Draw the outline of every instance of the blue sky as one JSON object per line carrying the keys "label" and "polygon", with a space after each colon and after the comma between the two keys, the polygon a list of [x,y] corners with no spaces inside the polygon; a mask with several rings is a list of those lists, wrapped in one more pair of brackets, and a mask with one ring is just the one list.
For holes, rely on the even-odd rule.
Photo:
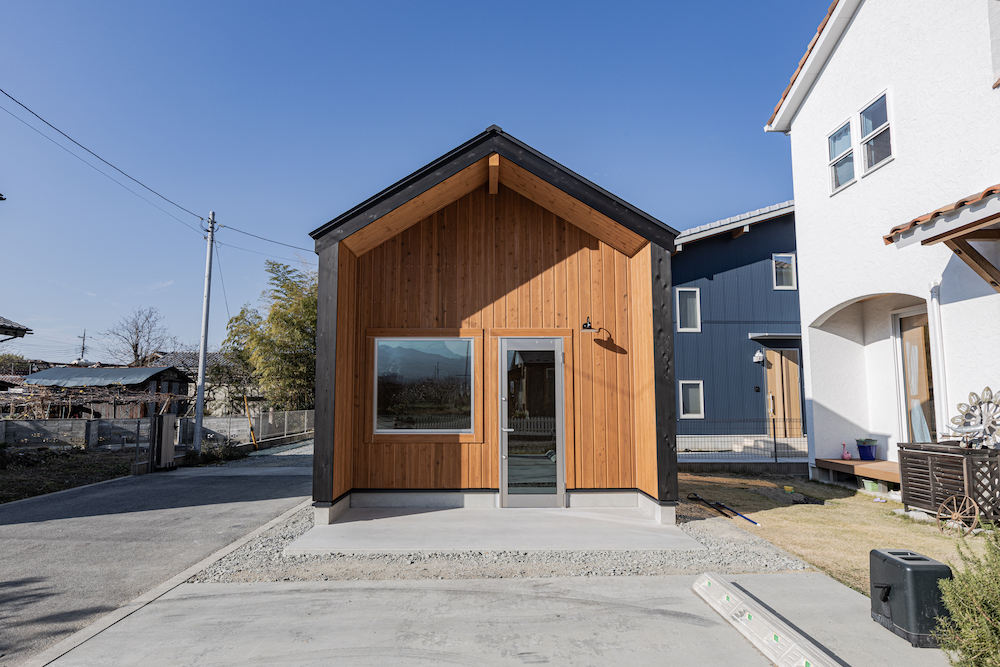
{"label": "blue sky", "polygon": [[[204,217],[213,209],[219,223],[310,249],[308,232],[494,124],[679,230],[793,198],[788,138],[761,130],[826,10],[828,0],[775,0],[771,2],[322,2],[33,2],[7,3],[0,29],[0,88],[97,154],[177,203]],[[0,221],[3,273],[0,314],[35,330],[35,335],[0,345],[0,351],[65,362],[78,356],[78,336],[87,329],[90,360],[106,360],[98,334],[133,308],[155,306],[182,343],[198,344],[206,246],[200,235],[127,191],[20,122],[25,121],[192,226],[200,222],[131,184],[1,96],[0,124]],[[224,339],[227,314],[257,300],[265,286],[264,255],[315,262],[315,255],[257,241],[224,228],[219,233],[222,273],[213,283],[210,346]]]}

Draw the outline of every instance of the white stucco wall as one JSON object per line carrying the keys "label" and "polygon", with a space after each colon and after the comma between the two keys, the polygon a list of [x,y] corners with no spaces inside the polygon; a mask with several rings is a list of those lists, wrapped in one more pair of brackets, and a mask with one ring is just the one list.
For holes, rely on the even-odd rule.
{"label": "white stucco wall", "polygon": [[[815,457],[839,455],[840,441],[872,436],[880,440],[879,456],[887,455],[901,437],[890,312],[908,299],[901,297],[876,299],[851,307],[863,344],[813,326],[839,306],[869,295],[896,294],[928,300],[931,281],[941,279],[941,311],[949,412],[973,390],[1000,386],[1000,295],[943,245],[898,247],[885,245],[881,237],[893,227],[1000,182],[1000,89],[994,90],[994,55],[990,27],[990,0],[910,0],[904,12],[894,0],[864,0],[794,119],[790,130],[794,181],[801,313],[804,339],[807,412],[814,415],[810,438]],[[862,177],[859,112],[882,93],[888,93],[893,160]],[[831,197],[827,137],[851,119],[857,181]],[[825,328],[847,326],[834,317],[825,321]],[[860,381],[848,381],[849,372]]]}

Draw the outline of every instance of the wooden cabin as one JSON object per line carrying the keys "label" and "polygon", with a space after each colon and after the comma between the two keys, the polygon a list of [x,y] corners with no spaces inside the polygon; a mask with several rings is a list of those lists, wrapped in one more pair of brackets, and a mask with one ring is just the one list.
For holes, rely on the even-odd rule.
{"label": "wooden cabin", "polygon": [[311,233],[319,258],[319,291],[314,488],[317,524],[330,523],[347,507],[533,507],[639,506],[660,522],[673,523],[677,498],[676,411],[673,366],[670,255],[677,232],[493,126],[478,136]]}

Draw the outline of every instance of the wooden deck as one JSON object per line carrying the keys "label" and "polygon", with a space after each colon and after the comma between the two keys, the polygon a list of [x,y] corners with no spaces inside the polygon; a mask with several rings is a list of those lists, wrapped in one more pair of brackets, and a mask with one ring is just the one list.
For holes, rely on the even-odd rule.
{"label": "wooden deck", "polygon": [[831,459],[816,459],[816,467],[851,474],[866,478],[896,483],[901,483],[899,462],[879,460],[853,460]]}

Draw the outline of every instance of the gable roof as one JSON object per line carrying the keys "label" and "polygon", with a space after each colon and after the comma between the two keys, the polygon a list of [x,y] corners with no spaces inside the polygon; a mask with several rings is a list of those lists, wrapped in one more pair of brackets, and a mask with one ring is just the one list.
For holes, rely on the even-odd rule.
{"label": "gable roof", "polygon": [[[150,362],[148,366],[163,367],[174,367],[186,371],[198,371],[200,359],[200,351],[174,351],[176,352],[160,353],[158,357]],[[206,368],[216,365],[231,366],[232,362],[224,351],[206,352]]]}
{"label": "gable roof", "polygon": [[0,317],[0,336],[23,337],[27,334],[33,333],[31,329],[3,317]]}
{"label": "gable roof", "polygon": [[678,246],[721,234],[754,224],[786,215],[794,212],[794,199],[784,202],[741,214],[686,230],[680,233],[674,241]]}
{"label": "gable roof", "polygon": [[124,386],[140,384],[149,380],[155,376],[170,370],[183,375],[178,369],[171,367],[109,368],[80,368],[61,367],[49,369],[35,373],[24,378],[24,385],[68,387],[91,387],[120,385]]}
{"label": "gable roof", "polygon": [[764,129],[773,132],[779,131],[786,132],[790,129],[791,121],[821,71],[863,0],[833,0],[791,78]]}
{"label": "gable roof", "polygon": [[[414,209],[408,220],[415,222],[496,177],[490,172],[496,166],[501,182],[579,226],[579,216],[589,217],[597,224],[608,219],[637,236],[669,249],[678,231],[612,194],[494,126],[310,233],[315,242],[317,252],[335,242],[341,241],[408,204]],[[574,207],[563,202],[560,212],[560,202],[551,196],[556,189],[585,206],[576,206],[577,221],[561,214]],[[446,183],[454,184],[438,198],[419,199]],[[500,156],[498,163],[487,166],[487,161],[495,154]]]}

